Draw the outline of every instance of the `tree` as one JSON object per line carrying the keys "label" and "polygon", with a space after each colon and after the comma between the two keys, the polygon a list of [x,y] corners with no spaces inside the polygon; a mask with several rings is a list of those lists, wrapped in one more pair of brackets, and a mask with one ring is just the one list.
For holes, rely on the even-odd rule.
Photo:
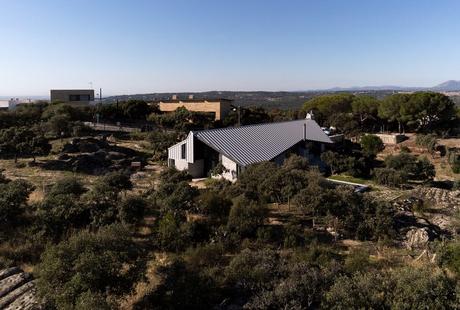
{"label": "tree", "polygon": [[[249,166],[243,171],[236,182],[236,186],[239,192],[249,199],[262,201],[268,199],[267,194],[271,192],[271,189],[277,190],[278,186],[276,183],[271,183],[272,187],[267,189],[267,182],[262,188],[262,184],[261,180],[270,180],[277,173],[278,169],[275,163],[271,162],[261,162]],[[261,195],[262,192],[266,195]]]}
{"label": "tree", "polygon": [[353,114],[357,116],[359,120],[362,131],[364,129],[364,125],[366,121],[371,120],[375,121],[377,118],[377,113],[379,105],[379,101],[375,98],[370,96],[360,95],[362,96],[355,96],[351,104]]}
{"label": "tree", "polygon": [[315,114],[315,118],[320,124],[327,125],[331,125],[331,116],[342,113],[348,113],[352,111],[351,103],[352,103],[354,99],[354,95],[348,94],[336,94],[332,95],[326,95],[315,97],[306,102],[303,107],[303,112],[308,112],[312,110]]}
{"label": "tree", "polygon": [[374,135],[364,135],[361,139],[360,143],[363,150],[363,152],[365,156],[373,158],[374,157],[380,152],[384,149],[384,145],[382,141],[378,136]]}
{"label": "tree", "polygon": [[30,194],[34,189],[33,185],[26,181],[22,180],[16,180],[6,183],[0,183],[0,233],[6,233],[13,227],[19,223],[24,212],[27,201]]}
{"label": "tree", "polygon": [[331,170],[331,174],[336,174],[334,173],[340,172],[341,161],[342,157],[337,152],[329,151],[329,150],[321,154],[321,159]]}
{"label": "tree", "polygon": [[139,276],[139,272],[132,272],[137,268],[136,264],[139,253],[127,230],[120,226],[111,226],[94,233],[83,231],[56,245],[49,245],[42,255],[41,262],[37,267],[38,282],[37,286],[39,293],[51,307],[63,309],[72,309],[79,303],[88,303],[88,291],[99,296],[98,303],[102,302],[105,308],[104,300],[109,294],[119,296],[129,291]]}
{"label": "tree", "polygon": [[415,126],[416,130],[422,131],[435,129],[439,127],[442,127],[450,122],[450,120],[455,116],[454,104],[450,98],[440,93],[426,92],[418,92],[413,94],[412,94],[407,102],[401,106],[401,113],[402,117],[407,123],[409,125]]}
{"label": "tree", "polygon": [[401,153],[396,155],[390,155],[385,158],[385,164],[387,168],[393,169],[399,172],[404,179],[416,180],[420,180],[425,181],[433,179],[435,175],[435,169],[433,164],[425,157],[418,159],[413,155],[406,153]]}
{"label": "tree", "polygon": [[11,127],[6,129],[0,130],[0,155],[7,156],[13,155],[16,163],[19,156],[33,156],[35,162],[35,156],[48,154],[51,149],[51,146],[43,136],[35,133],[34,131],[27,127]]}
{"label": "tree", "polygon": [[381,101],[378,109],[378,113],[379,117],[386,120],[391,123],[396,121],[398,124],[398,132],[400,133],[404,130],[403,125],[403,117],[401,114],[401,106],[407,103],[411,95],[405,94],[392,94],[394,95],[388,96]]}

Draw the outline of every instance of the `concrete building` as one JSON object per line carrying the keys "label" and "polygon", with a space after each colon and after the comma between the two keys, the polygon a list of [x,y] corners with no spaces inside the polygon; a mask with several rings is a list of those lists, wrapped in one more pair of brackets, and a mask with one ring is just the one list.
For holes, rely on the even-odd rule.
{"label": "concrete building", "polygon": [[35,102],[35,101],[31,99],[26,99],[12,98],[8,100],[0,100],[0,109],[5,110],[14,110],[18,107],[17,106],[24,104],[31,104]]}
{"label": "concrete building", "polygon": [[68,103],[79,104],[88,104],[94,101],[94,89],[79,89],[67,90],[62,89],[58,90],[50,90],[50,102],[56,102],[56,101]]}
{"label": "concrete building", "polygon": [[272,161],[281,165],[289,154],[296,154],[307,158],[312,165],[320,165],[320,155],[325,149],[326,144],[333,143],[313,119],[303,119],[293,121],[224,128],[190,132],[186,139],[168,149],[168,166],[177,168],[179,170],[187,170],[194,178],[210,176],[213,170],[220,161],[225,169],[222,177],[231,181],[235,181],[240,173],[248,165],[264,161]]}
{"label": "concrete building", "polygon": [[220,120],[224,118],[232,108],[231,106],[232,100],[224,99],[194,99],[193,96],[189,96],[188,99],[178,99],[177,96],[173,96],[171,100],[158,100],[151,103],[158,104],[160,111],[167,112],[172,112],[181,107],[185,107],[187,110],[195,112],[213,113],[215,120]]}

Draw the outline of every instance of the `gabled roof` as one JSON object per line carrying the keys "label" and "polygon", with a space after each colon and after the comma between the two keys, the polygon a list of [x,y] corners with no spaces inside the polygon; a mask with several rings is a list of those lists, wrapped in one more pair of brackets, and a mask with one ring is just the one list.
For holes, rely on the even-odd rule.
{"label": "gabled roof", "polygon": [[306,131],[306,140],[315,141],[326,143],[333,143],[314,120],[303,119],[300,120],[235,127],[208,130],[193,132],[193,135],[199,140],[243,166],[263,161],[267,161],[271,160],[304,139],[304,124]]}

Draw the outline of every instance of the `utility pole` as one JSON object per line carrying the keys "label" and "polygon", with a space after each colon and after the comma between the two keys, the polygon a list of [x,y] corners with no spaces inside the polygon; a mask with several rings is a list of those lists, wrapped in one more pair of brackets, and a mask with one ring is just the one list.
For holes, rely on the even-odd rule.
{"label": "utility pole", "polygon": [[237,127],[240,127],[241,125],[241,106],[237,106],[231,105],[233,111],[238,113],[237,114],[238,120]]}

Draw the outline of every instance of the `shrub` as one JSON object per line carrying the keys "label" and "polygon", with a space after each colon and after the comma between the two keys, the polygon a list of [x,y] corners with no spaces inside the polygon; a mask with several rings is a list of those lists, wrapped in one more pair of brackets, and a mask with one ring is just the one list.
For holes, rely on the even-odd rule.
{"label": "shrub", "polygon": [[160,247],[165,250],[173,251],[177,251],[181,250],[188,244],[189,240],[186,235],[183,231],[182,226],[182,221],[175,216],[172,212],[167,212],[159,221],[157,231],[157,241]]}
{"label": "shrub", "polygon": [[434,134],[429,134],[425,135],[421,134],[417,134],[416,137],[415,143],[419,146],[421,147],[425,147],[429,152],[433,152],[436,148],[437,142],[437,136]]}
{"label": "shrub", "polygon": [[8,183],[0,183],[0,233],[5,233],[20,222],[22,216],[25,211],[25,206],[30,193],[31,193],[34,188],[33,185],[23,180],[15,180]]}
{"label": "shrub", "polygon": [[[38,284],[39,293],[52,307],[70,309],[75,307],[79,304],[92,305],[101,303],[101,299],[105,298],[109,294],[120,295],[129,291],[139,274],[132,272],[138,257],[138,253],[127,230],[119,226],[111,226],[101,230],[97,233],[81,232],[58,244],[49,246],[43,254],[41,263],[37,266]],[[88,296],[88,291],[96,295]]]}
{"label": "shrub", "polygon": [[198,208],[201,213],[209,215],[214,218],[224,218],[228,216],[229,212],[232,202],[224,197],[218,193],[213,191],[206,191],[202,193],[197,198],[197,204]]}
{"label": "shrub", "polygon": [[262,225],[265,221],[266,211],[265,207],[255,202],[244,199],[238,199],[232,207],[228,219],[227,226],[229,230],[238,234],[242,237],[249,237],[254,236],[256,232],[258,227]]}
{"label": "shrub", "polygon": [[388,168],[375,168],[373,171],[374,177],[376,182],[382,185],[397,187],[404,183],[406,177],[404,173],[400,171],[394,169]]}
{"label": "shrub", "polygon": [[119,217],[121,222],[129,224],[137,224],[142,221],[147,204],[143,198],[134,196],[130,196],[122,201],[119,208]]}
{"label": "shrub", "polygon": [[370,157],[375,157],[378,153],[384,149],[384,145],[382,141],[378,136],[374,135],[364,135],[361,139],[360,143],[363,151],[364,155]]}

